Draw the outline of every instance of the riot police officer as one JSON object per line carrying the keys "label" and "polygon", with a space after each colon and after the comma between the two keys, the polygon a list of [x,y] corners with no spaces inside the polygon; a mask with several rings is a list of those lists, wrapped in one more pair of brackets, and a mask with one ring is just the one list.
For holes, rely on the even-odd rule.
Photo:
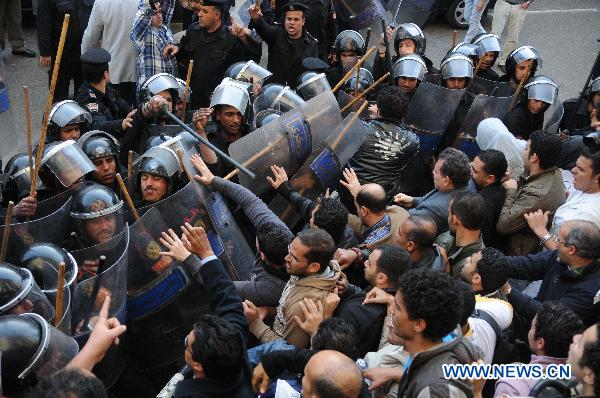
{"label": "riot police officer", "polygon": [[39,176],[46,188],[56,193],[62,192],[69,189],[78,190],[83,186],[85,175],[94,171],[95,167],[79,146],[72,140],[61,142],[53,142],[45,146],[40,164]]}
{"label": "riot police officer", "polygon": [[393,72],[392,76],[394,84],[400,88],[405,93],[409,96],[410,100],[415,92],[420,82],[422,82],[427,72],[427,67],[425,62],[422,57],[416,54],[408,54],[398,58],[393,67]]}
{"label": "riot police officer", "polygon": [[501,54],[501,50],[498,36],[490,33],[483,33],[475,36],[470,43],[478,46],[477,57],[478,57],[477,62],[482,58],[483,58],[476,76],[492,81],[497,81],[500,77],[492,68],[498,58]]}
{"label": "riot police officer", "polygon": [[77,280],[79,270],[77,263],[73,257],[68,251],[49,242],[35,242],[21,255],[18,263],[20,267],[28,269],[32,274],[35,281],[43,292],[48,296],[51,292],[55,296],[57,285],[59,264],[64,262],[65,266],[64,282],[65,281],[64,287],[68,288]]}
{"label": "riot police officer", "polygon": [[80,135],[86,132],[89,128],[92,118],[91,114],[80,106],[74,101],[70,100],[67,100],[54,104],[51,109],[49,115],[46,142],[74,140],[79,139]]}
{"label": "riot police officer", "polygon": [[359,57],[364,54],[365,46],[365,42],[362,36],[357,32],[353,30],[345,30],[340,32],[335,39],[332,50],[332,58],[330,66],[326,73],[330,86],[334,87],[343,77],[346,72],[358,62]]}
{"label": "riot police officer", "polygon": [[117,139],[111,135],[102,131],[95,130],[87,133],[79,139],[78,143],[81,147],[83,151],[95,166],[95,171],[90,175],[90,179],[106,186],[114,190],[117,188],[116,181],[116,174],[121,171],[118,162],[119,148],[119,144]]}
{"label": "riot police officer", "polygon": [[154,147],[147,151],[142,157],[136,176],[136,192],[141,195],[141,200],[136,207],[144,207],[160,201],[166,198],[177,190],[179,183],[179,165],[177,155],[167,148],[159,147]]}
{"label": "riot police officer", "polygon": [[162,126],[170,124],[169,118],[161,113],[164,106],[170,111],[176,108],[179,96],[179,85],[175,77],[166,73],[159,73],[147,79],[142,86],[140,92],[140,104],[136,113],[133,118],[132,126],[121,141],[120,154],[119,159],[122,164],[126,164],[129,149],[140,154],[142,146],[150,136],[159,135],[162,131]]}
{"label": "riot police officer", "polygon": [[38,314],[47,320],[51,320],[55,315],[53,307],[34,279],[32,273],[28,269],[20,268],[8,263],[0,263],[0,315],[5,315],[10,314],[17,315],[27,313],[34,313]]}
{"label": "riot police officer", "polygon": [[123,217],[123,201],[118,198],[114,191],[101,184],[90,182],[74,196],[70,215],[74,223],[77,230],[77,239],[68,241],[68,249],[79,249],[92,246],[109,240],[122,231],[124,226]]}
{"label": "riot police officer", "polygon": [[591,114],[596,109],[596,117],[600,119],[600,76],[591,81],[582,94],[582,101],[577,109],[578,98],[572,98],[567,100],[563,103],[564,113],[560,126],[561,130],[565,129],[569,129],[569,134],[573,135],[588,134],[591,130]]}
{"label": "riot police officer", "polygon": [[40,179],[37,179],[36,190],[36,197],[29,196],[30,192],[31,184],[29,156],[25,153],[21,153],[13,156],[7,163],[4,172],[4,180],[2,186],[2,206],[7,208],[9,200],[16,204],[13,213],[13,218],[19,221],[23,221],[28,218],[34,217],[36,213],[38,200],[43,200],[49,197],[51,194],[43,185]]}
{"label": "riot police officer", "polygon": [[[558,93],[558,86],[551,78],[541,75],[532,77],[524,87],[518,104],[501,119],[511,133],[517,137],[527,140],[532,132],[543,128],[545,111],[553,104],[557,97]],[[510,59],[510,55],[507,61],[507,68]]]}
{"label": "riot police officer", "polygon": [[537,68],[542,66],[542,58],[534,47],[530,46],[523,46],[514,50],[507,56],[506,63],[506,74],[500,77],[499,81],[512,83],[509,85],[499,86],[497,90],[492,94],[496,96],[503,96],[507,97],[512,95],[515,91],[522,79],[526,78],[528,68],[529,70],[529,80],[535,75]]}
{"label": "riot police officer", "polygon": [[104,131],[117,137],[122,137],[127,129],[131,126],[133,115],[136,112],[131,110],[131,105],[121,98],[118,92],[110,82],[109,68],[110,54],[105,49],[99,48],[93,48],[81,55],[81,60],[84,78],[84,81],[79,90],[76,97],[76,101],[90,112],[92,116],[91,129]]}

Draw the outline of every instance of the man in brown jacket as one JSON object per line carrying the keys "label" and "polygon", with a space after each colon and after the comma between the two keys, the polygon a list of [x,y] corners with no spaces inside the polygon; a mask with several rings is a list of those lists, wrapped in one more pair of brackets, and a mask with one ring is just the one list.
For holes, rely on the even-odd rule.
{"label": "man in brown jacket", "polygon": [[263,343],[279,340],[284,340],[298,348],[310,348],[310,335],[302,330],[294,318],[304,319],[303,307],[305,298],[312,299],[316,304],[321,303],[328,314],[334,310],[326,308],[325,298],[334,288],[337,281],[340,277],[341,271],[336,261],[332,260],[336,248],[333,240],[328,233],[320,229],[308,229],[299,233],[289,246],[289,253],[285,258],[287,271],[291,276],[283,291],[277,308],[274,322],[271,328],[262,321],[267,312],[255,307],[255,305],[247,300],[243,303],[245,315],[250,326],[250,331]]}
{"label": "man in brown jacket", "polygon": [[526,213],[540,209],[544,211],[550,211],[553,217],[553,212],[565,202],[565,188],[561,172],[556,166],[560,158],[562,146],[561,141],[558,135],[539,130],[532,133],[527,143],[524,154],[524,161],[525,173],[518,182],[512,178],[502,184],[506,190],[506,197],[496,228],[498,233],[508,235],[507,255],[518,256],[534,253],[540,250],[539,240],[529,227],[524,217]]}

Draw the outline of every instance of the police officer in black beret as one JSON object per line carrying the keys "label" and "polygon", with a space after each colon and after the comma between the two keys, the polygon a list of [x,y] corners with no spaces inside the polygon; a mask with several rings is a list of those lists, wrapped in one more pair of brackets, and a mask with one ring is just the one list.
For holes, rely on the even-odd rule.
{"label": "police officer in black beret", "polygon": [[81,55],[81,59],[84,81],[77,94],[76,101],[91,113],[92,117],[91,130],[98,130],[106,132],[118,138],[122,138],[126,130],[131,127],[135,110],[131,111],[131,105],[121,98],[117,90],[111,85],[108,64],[111,59],[111,55],[107,50],[100,48],[92,48]]}
{"label": "police officer in black beret", "polygon": [[267,69],[273,73],[270,82],[290,85],[293,89],[297,84],[298,77],[304,70],[301,62],[307,57],[318,57],[318,41],[306,31],[304,14],[307,8],[304,4],[295,2],[287,4],[284,8],[285,15],[284,26],[278,25],[268,25],[262,18],[260,4],[254,4],[250,6],[249,13],[256,27],[256,31],[268,45],[268,64]]}
{"label": "police officer in black beret", "polygon": [[249,57],[243,42],[229,31],[222,21],[223,12],[230,6],[229,0],[192,0],[191,4],[194,11],[198,16],[198,21],[189,26],[179,46],[177,57],[182,67],[187,68],[190,59],[194,59],[194,63],[190,85],[192,93],[191,100],[191,109],[197,109],[208,106],[211,93],[222,80],[228,67],[237,62],[247,60]]}

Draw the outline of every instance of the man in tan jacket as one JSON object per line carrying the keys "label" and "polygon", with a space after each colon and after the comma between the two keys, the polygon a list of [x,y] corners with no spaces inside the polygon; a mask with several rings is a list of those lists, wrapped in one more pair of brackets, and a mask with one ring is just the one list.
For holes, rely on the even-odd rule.
{"label": "man in tan jacket", "polygon": [[[274,322],[271,328],[263,322],[266,312],[247,300],[243,303],[245,315],[250,326],[250,331],[263,343],[279,340],[283,340],[299,348],[310,348],[310,335],[302,330],[294,318],[304,320],[303,304],[305,298],[311,299],[316,303],[326,307],[325,297],[333,290],[341,274],[339,266],[333,258],[336,248],[333,240],[328,233],[320,229],[309,229],[299,233],[289,246],[289,253],[285,258],[287,271],[291,276],[283,291],[277,308]],[[325,308],[326,314],[329,309]]]}
{"label": "man in tan jacket", "polygon": [[524,215],[528,213],[540,209],[544,211],[550,211],[553,217],[554,211],[566,201],[565,190],[561,172],[556,166],[560,158],[562,146],[559,136],[539,130],[532,133],[527,143],[524,154],[524,161],[525,173],[518,182],[514,179],[510,179],[503,183],[506,193],[506,197],[496,228],[498,233],[508,235],[507,255],[518,256],[534,253],[540,250],[539,240],[529,227]]}

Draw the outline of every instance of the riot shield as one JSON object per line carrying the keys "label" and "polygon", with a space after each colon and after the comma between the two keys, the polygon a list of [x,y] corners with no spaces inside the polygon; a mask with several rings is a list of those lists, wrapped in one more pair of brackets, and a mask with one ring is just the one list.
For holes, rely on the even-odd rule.
{"label": "riot shield", "polygon": [[38,202],[37,206],[37,210],[33,220],[36,220],[49,215],[53,213],[64,205],[72,196],[74,192],[71,190],[66,190],[51,197],[47,199]]}
{"label": "riot shield", "polygon": [[[58,210],[46,216],[27,222],[11,224],[10,229],[9,240],[6,261],[13,263],[17,262],[25,250],[34,242],[48,242],[56,244],[60,246],[66,237],[66,233],[70,218],[69,214],[71,205],[71,197]],[[4,233],[5,226],[3,224],[0,228],[0,236]]]}
{"label": "riot shield", "polygon": [[480,94],[491,95],[500,83],[507,83],[505,82],[501,82],[489,80],[483,78],[475,75],[472,79],[467,88],[467,91],[475,96]]}
{"label": "riot shield", "polygon": [[[314,200],[328,188],[333,189],[337,187],[341,174],[342,168],[360,147],[366,138],[366,130],[364,124],[355,113],[351,113],[342,122],[333,133],[328,136],[323,143],[307,160],[290,181],[295,190],[309,199]],[[279,195],[268,206],[276,214],[291,228],[300,220],[300,216],[286,199]]]}
{"label": "riot shield", "polygon": [[376,21],[381,19],[385,15],[385,11],[379,0],[358,0],[354,1],[344,0],[334,0],[333,3],[337,16],[341,18],[349,24],[349,28],[357,31],[370,26]]}
{"label": "riot shield", "polygon": [[391,0],[387,3],[386,7],[392,14],[395,19],[392,23],[396,26],[402,23],[406,23],[413,22],[421,28],[426,24],[438,4],[436,0]]}
{"label": "riot shield", "polygon": [[267,192],[270,188],[265,176],[270,175],[270,166],[276,164],[284,168],[292,176],[309,155],[320,146],[323,141],[340,124],[342,119],[338,105],[334,95],[330,92],[324,92],[305,103],[301,108],[290,111],[268,124],[243,137],[230,145],[229,150],[231,157],[243,164],[248,161],[247,167],[257,175],[253,181],[243,174],[239,175],[241,184],[250,189],[259,196]]}
{"label": "riot shield", "polygon": [[460,128],[453,146],[464,152],[471,158],[475,157],[479,153],[480,149],[475,140],[477,133],[477,127],[482,120],[492,117],[502,119],[508,110],[513,97],[497,97],[480,94],[476,96],[469,110],[466,115]]}
{"label": "riot shield", "polygon": [[544,116],[544,130],[553,133],[557,133],[559,126],[564,114],[564,109],[562,103],[557,99],[555,99],[551,106],[545,111]]}
{"label": "riot shield", "polygon": [[80,178],[90,172],[95,171],[95,167],[89,158],[85,154],[75,141],[69,140],[61,143],[51,148],[43,157],[41,161],[42,167],[47,166],[64,187],[69,187]]}
{"label": "riot shield", "polygon": [[[105,249],[116,243],[115,241],[124,242],[123,251],[112,250],[113,258],[118,257],[116,261],[112,264],[106,261],[104,271],[89,279],[79,282],[73,292],[71,324],[71,331],[81,348],[86,343],[96,321],[106,296],[111,296],[111,301],[108,316],[117,318],[121,323],[125,323],[126,319],[128,259],[128,228],[112,240],[99,245]],[[125,363],[125,348],[123,343],[116,346],[111,346],[101,362],[94,367],[93,371],[104,383],[107,388],[111,387],[120,375]],[[87,249],[89,254],[91,250]]]}
{"label": "riot shield", "polygon": [[[341,110],[355,98],[341,90],[336,93],[339,106]],[[342,113],[342,117],[346,117],[352,112],[356,113],[364,103],[366,100],[363,98],[350,107],[351,108]],[[368,108],[364,108],[366,109],[358,116],[364,118],[369,118],[369,113]]]}
{"label": "riot shield", "polygon": [[496,86],[489,95],[497,97],[510,97],[514,95],[517,91],[518,85],[512,81],[505,81],[497,82]]}
{"label": "riot shield", "polygon": [[421,152],[427,152],[435,150],[442,138],[444,132],[450,123],[457,108],[466,90],[452,90],[425,82],[421,82],[409,104],[404,120],[405,125],[419,135]]}

